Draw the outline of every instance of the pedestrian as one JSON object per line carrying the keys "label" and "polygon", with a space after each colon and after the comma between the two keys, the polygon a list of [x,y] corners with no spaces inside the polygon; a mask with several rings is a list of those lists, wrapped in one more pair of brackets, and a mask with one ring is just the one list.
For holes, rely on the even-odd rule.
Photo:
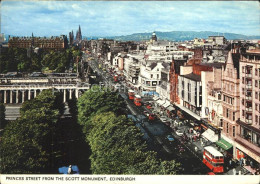
{"label": "pedestrian", "polygon": [[68,172],[66,173],[71,174],[72,174],[72,167],[73,166],[69,165]]}
{"label": "pedestrian", "polygon": [[232,165],[232,160],[230,158],[229,162],[230,168]]}
{"label": "pedestrian", "polygon": [[195,145],[195,151],[196,153],[198,149]]}
{"label": "pedestrian", "polygon": [[233,168],[233,175],[236,175],[236,170],[237,169]]}
{"label": "pedestrian", "polygon": [[243,166],[246,166],[247,164],[246,159],[243,158]]}
{"label": "pedestrian", "polygon": [[242,166],[242,158],[240,158],[239,161],[239,165]]}

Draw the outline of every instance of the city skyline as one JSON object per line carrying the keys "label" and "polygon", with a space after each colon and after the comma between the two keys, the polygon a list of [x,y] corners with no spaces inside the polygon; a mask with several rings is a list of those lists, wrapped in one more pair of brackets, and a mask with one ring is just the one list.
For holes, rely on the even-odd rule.
{"label": "city skyline", "polygon": [[240,2],[236,1],[228,2],[200,2],[198,1],[194,2],[188,1],[184,2],[176,1],[167,2],[161,1],[140,2],[122,1],[97,1],[31,1],[27,2],[21,1],[16,2],[10,1],[3,1],[1,4],[1,33],[18,36],[29,36],[33,33],[38,36],[46,36],[67,34],[72,30],[76,31],[80,24],[82,31],[82,35],[87,36],[117,36],[143,32],[162,31],[162,32],[173,31],[211,31],[227,33],[234,33],[246,35],[259,35],[260,27],[259,22],[260,10],[258,1]]}

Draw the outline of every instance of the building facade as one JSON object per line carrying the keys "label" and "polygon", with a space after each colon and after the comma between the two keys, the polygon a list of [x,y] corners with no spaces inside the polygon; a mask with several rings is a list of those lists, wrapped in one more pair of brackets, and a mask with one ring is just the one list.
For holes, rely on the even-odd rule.
{"label": "building facade", "polygon": [[259,111],[260,99],[260,54],[260,50],[249,50],[241,56],[240,61],[240,75],[241,73],[240,82],[240,118],[237,122],[237,135],[235,138],[236,143],[234,153],[235,158],[239,160],[242,156],[249,163],[245,165],[253,169],[260,166],[260,115]]}
{"label": "building facade", "polygon": [[62,49],[66,49],[68,45],[68,41],[66,36],[62,35],[59,37],[53,37],[53,36],[49,38],[45,37],[34,37],[32,34],[32,37],[10,37],[8,43],[8,47],[13,48],[27,48],[36,47],[44,49],[55,49],[57,50]]}

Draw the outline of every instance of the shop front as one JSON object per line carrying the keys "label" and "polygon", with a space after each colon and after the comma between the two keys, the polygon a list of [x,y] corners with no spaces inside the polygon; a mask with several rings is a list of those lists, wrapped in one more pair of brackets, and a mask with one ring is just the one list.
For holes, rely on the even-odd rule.
{"label": "shop front", "polygon": [[[260,157],[249,152],[245,150],[243,149],[245,148],[240,149],[237,147],[235,148],[236,154],[236,159],[239,161],[240,165],[247,169],[247,170],[253,174],[255,174],[259,175],[260,173]],[[242,151],[243,150],[245,151]]]}
{"label": "shop front", "polygon": [[233,157],[233,145],[229,143],[229,142],[222,138],[220,140],[216,142],[216,144],[219,148],[221,153],[222,151],[223,155],[230,159],[234,158]]}

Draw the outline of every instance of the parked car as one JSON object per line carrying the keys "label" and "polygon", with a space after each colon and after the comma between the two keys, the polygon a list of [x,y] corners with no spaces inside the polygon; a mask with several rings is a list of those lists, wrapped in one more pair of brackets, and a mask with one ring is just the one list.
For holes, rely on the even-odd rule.
{"label": "parked car", "polygon": [[166,137],[169,141],[170,143],[174,141],[174,139],[172,135],[167,135],[167,137]]}
{"label": "parked car", "polygon": [[179,130],[177,130],[176,133],[178,136],[182,136],[183,135],[183,131]]}
{"label": "parked car", "polygon": [[[64,166],[59,168],[58,169],[59,174],[75,174],[80,174],[80,173],[79,169],[77,165],[72,165],[68,166]],[[70,171],[70,173],[69,173],[69,169]],[[68,168],[72,168],[70,169]]]}
{"label": "parked car", "polygon": [[167,117],[163,116],[161,116],[160,119],[163,123],[166,123],[167,121]]}
{"label": "parked car", "polygon": [[146,111],[143,111],[143,114],[148,117],[149,115],[150,114]]}

